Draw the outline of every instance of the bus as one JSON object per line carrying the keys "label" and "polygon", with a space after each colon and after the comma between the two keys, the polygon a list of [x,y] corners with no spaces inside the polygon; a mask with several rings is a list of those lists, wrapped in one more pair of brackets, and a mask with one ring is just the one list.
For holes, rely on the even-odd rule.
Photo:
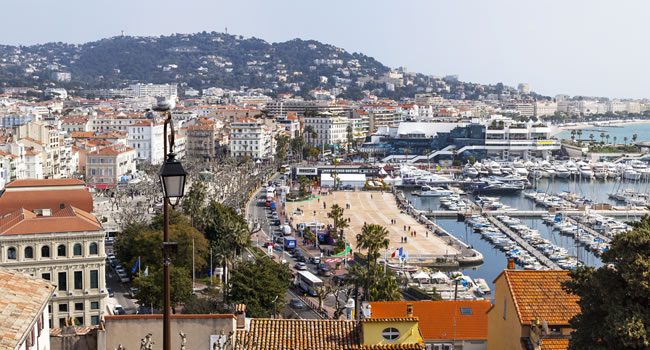
{"label": "bus", "polygon": [[298,273],[296,276],[296,283],[301,290],[311,296],[317,296],[317,292],[323,285],[323,281],[312,273],[308,271],[298,271]]}
{"label": "bus", "polygon": [[265,193],[266,199],[266,207],[270,207],[272,202],[274,201],[275,195],[275,189],[272,187],[268,187],[266,190],[266,195]]}

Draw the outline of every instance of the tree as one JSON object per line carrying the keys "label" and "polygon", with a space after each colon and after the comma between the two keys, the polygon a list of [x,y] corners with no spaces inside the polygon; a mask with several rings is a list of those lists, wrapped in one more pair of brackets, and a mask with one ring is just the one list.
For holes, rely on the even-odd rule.
{"label": "tree", "polygon": [[[159,268],[149,272],[149,276],[138,275],[134,280],[134,286],[139,289],[135,296],[139,304],[148,308],[152,304],[154,308],[163,309],[163,293],[162,289],[163,281],[163,269]],[[170,297],[172,308],[189,299],[192,294],[192,281],[189,275],[189,270],[176,266],[172,263],[170,270]]]}
{"label": "tree", "polygon": [[362,159],[365,161],[363,162],[367,162],[369,157],[368,153],[366,152],[362,152],[364,153],[361,153]]}
{"label": "tree", "polygon": [[309,136],[308,137],[308,144],[312,145],[312,134],[314,133],[314,129],[313,126],[309,125],[308,125],[304,127],[303,131],[303,135]]}
{"label": "tree", "polygon": [[605,134],[606,133],[602,133],[600,134],[601,142],[604,142]]}
{"label": "tree", "polygon": [[278,134],[275,138],[276,142],[276,161],[277,161],[281,163],[286,158],[288,149],[289,149],[289,137],[286,135],[282,134]]}
{"label": "tree", "polygon": [[289,288],[291,277],[291,273],[286,264],[279,264],[268,258],[263,258],[256,261],[243,260],[237,263],[232,271],[232,275],[228,287],[228,297],[231,304],[246,304],[247,308],[247,316],[258,318],[269,318],[274,312],[274,310],[282,310],[285,302],[285,295]]}
{"label": "tree", "polygon": [[353,130],[351,125],[349,125],[346,127],[347,145],[347,151],[349,154],[350,150],[350,144],[351,146],[354,142],[354,139]]}
{"label": "tree", "polygon": [[582,129],[579,129],[577,130],[578,140],[580,140],[583,133]]}
{"label": "tree", "polygon": [[388,236],[388,231],[383,226],[375,224],[365,224],[362,228],[362,232],[356,236],[358,248],[367,249],[367,269],[369,278],[367,279],[366,290],[370,290],[370,282],[374,277],[371,273],[377,265],[377,260],[380,255],[379,249],[387,249],[390,243]]}
{"label": "tree", "polygon": [[215,301],[210,298],[196,295],[191,295],[184,303],[183,308],[181,314],[210,314],[218,312]]}
{"label": "tree", "polygon": [[613,138],[614,145],[618,144],[617,143],[617,138],[615,135]]}
{"label": "tree", "polygon": [[401,299],[401,295],[398,283],[399,279],[395,272],[389,269],[385,272],[381,266],[372,267],[369,274],[366,267],[359,264],[350,265],[348,277],[356,290],[362,290],[365,301],[396,301]]}
{"label": "tree", "polygon": [[623,138],[624,142],[625,147],[628,140],[627,136],[626,136]]}
{"label": "tree", "polygon": [[300,159],[298,160],[302,161],[303,149],[305,144],[304,137],[303,139],[302,135],[291,140],[291,150],[293,155],[299,155]]}
{"label": "tree", "polygon": [[572,129],[571,132],[571,138],[573,142],[575,139],[576,134],[576,130],[574,129]]}
{"label": "tree", "polygon": [[333,219],[333,231],[338,240],[344,240],[343,230],[349,226],[347,220],[343,216],[343,209],[338,204],[334,204],[331,208],[329,214],[328,212],[327,217]]}
{"label": "tree", "polygon": [[608,145],[609,143],[610,136],[608,133],[605,137],[607,141]]}
{"label": "tree", "polygon": [[581,267],[569,272],[570,279],[564,285],[567,291],[578,296],[581,312],[568,321],[575,330],[569,343],[570,349],[646,349],[650,347],[650,291],[648,283],[650,277],[650,217],[646,215],[638,222],[630,223],[633,229],[615,236],[611,243],[610,249],[604,252],[602,256],[603,266],[597,269],[590,267]]}
{"label": "tree", "polygon": [[636,133],[632,135],[632,142],[636,142],[636,141],[638,138],[638,133],[637,135]]}
{"label": "tree", "polygon": [[200,220],[202,216],[200,215],[204,205],[207,193],[207,187],[204,182],[200,181],[194,181],[191,186],[189,191],[186,196],[183,197],[182,206],[184,214],[190,217],[192,227],[196,227],[195,225],[195,221]]}
{"label": "tree", "polygon": [[594,134],[590,134],[589,137],[591,141],[592,144],[594,141]]}

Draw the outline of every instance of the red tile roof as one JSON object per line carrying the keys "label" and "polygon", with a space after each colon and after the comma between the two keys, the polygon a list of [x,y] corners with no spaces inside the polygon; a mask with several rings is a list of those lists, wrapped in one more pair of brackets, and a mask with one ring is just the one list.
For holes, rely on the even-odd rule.
{"label": "red tile roof", "polygon": [[65,207],[54,212],[49,216],[37,216],[34,212],[24,209],[18,209],[0,218],[0,235],[38,234],[43,233],[73,232],[92,231],[99,231],[104,230],[95,217],[77,208],[71,207]]}
{"label": "red tile roof", "polygon": [[567,293],[560,284],[570,278],[566,270],[505,270],[497,278],[505,277],[516,308],[521,324],[529,324],[534,320],[545,321],[550,325],[568,325],[568,321],[581,311],[577,303],[580,297]]}
{"label": "red tile roof", "polygon": [[544,339],[542,339],[541,350],[563,350],[568,349],[569,343],[569,339],[567,338],[556,338],[554,339],[548,338]]}
{"label": "red tile roof", "polygon": [[[413,315],[419,318],[419,326],[424,340],[435,339],[487,339],[488,326],[487,311],[491,306],[491,302],[482,300],[470,301],[457,301],[407,301],[385,302],[370,302],[372,318],[397,317],[404,317],[407,313],[407,305],[413,305]],[[470,308],[472,314],[467,316],[461,313],[461,308]]]}
{"label": "red tile roof", "polygon": [[17,349],[25,340],[29,332],[37,321],[55,289],[54,285],[47,281],[40,278],[34,277],[0,268],[0,313],[0,349]]}
{"label": "red tile roof", "polygon": [[302,350],[375,349],[423,349],[423,345],[417,344],[387,345],[362,345],[363,340],[361,323],[356,321],[334,320],[252,319],[250,325],[249,331],[237,331],[238,350]]}
{"label": "red tile roof", "polygon": [[9,183],[4,187],[8,188],[29,187],[43,187],[60,186],[81,185],[85,186],[85,182],[75,179],[65,178],[63,179],[31,179],[15,180]]}
{"label": "red tile roof", "polygon": [[131,151],[135,151],[135,148],[130,147],[120,144],[112,144],[114,145],[104,147],[98,150],[97,150],[90,152],[90,155],[116,155],[124,153]]}

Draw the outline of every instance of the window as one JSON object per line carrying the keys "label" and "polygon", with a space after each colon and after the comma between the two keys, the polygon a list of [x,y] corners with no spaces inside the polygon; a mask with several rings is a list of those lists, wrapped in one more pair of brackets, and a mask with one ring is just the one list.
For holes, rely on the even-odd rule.
{"label": "window", "polygon": [[75,325],[84,325],[84,318],[80,316],[81,317],[76,317],[75,320]]}
{"label": "window", "polygon": [[75,271],[74,274],[74,289],[80,290],[78,289],[83,289],[83,272],[81,271]]}
{"label": "window", "polygon": [[96,316],[91,316],[91,325],[99,325],[99,316],[98,316],[94,315]]}
{"label": "window", "polygon": [[83,311],[84,309],[84,303],[75,303],[75,311]]}
{"label": "window", "polygon": [[74,256],[81,256],[82,254],[82,248],[81,244],[77,243],[78,244],[75,244],[73,248],[73,252]]}
{"label": "window", "polygon": [[65,245],[59,245],[57,248],[57,256],[61,257],[65,257],[66,255],[66,249]]}
{"label": "window", "polygon": [[67,312],[68,310],[68,304],[66,303],[62,303],[58,304],[58,311],[61,312]]}
{"label": "window", "polygon": [[49,280],[51,280],[51,276],[50,273],[43,273],[42,275],[42,279]]}
{"label": "window", "polygon": [[472,311],[471,307],[460,307],[461,315],[472,315]]}
{"label": "window", "polygon": [[31,247],[26,247],[24,250],[24,257],[28,259],[33,259],[33,248]]}
{"label": "window", "polygon": [[90,273],[90,288],[98,288],[98,270],[91,270]]}
{"label": "window", "polygon": [[98,254],[98,247],[97,243],[93,242],[89,245],[89,253],[92,255],[94,255]]}
{"label": "window", "polygon": [[94,301],[90,303],[90,308],[93,310],[99,309],[99,303],[98,301]]}
{"label": "window", "polygon": [[67,279],[66,272],[59,272],[58,275],[58,290],[62,291],[66,291],[67,289]]}
{"label": "window", "polygon": [[399,330],[395,328],[387,328],[382,331],[382,336],[385,340],[392,341],[397,339],[398,337],[399,339]]}
{"label": "window", "polygon": [[66,325],[66,319],[64,318],[60,318],[59,321],[59,328],[64,328]]}
{"label": "window", "polygon": [[42,246],[41,251],[41,256],[42,258],[47,257],[49,258],[50,256],[50,247],[48,246]]}
{"label": "window", "polygon": [[504,300],[503,315],[503,319],[506,320],[506,311],[507,301],[505,297],[504,296]]}
{"label": "window", "polygon": [[16,258],[16,248],[12,247],[11,246],[8,250],[7,255],[8,259],[15,260]]}

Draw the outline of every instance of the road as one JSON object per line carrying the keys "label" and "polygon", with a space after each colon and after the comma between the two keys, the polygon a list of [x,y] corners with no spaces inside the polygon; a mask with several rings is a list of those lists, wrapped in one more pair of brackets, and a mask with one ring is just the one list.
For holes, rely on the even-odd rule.
{"label": "road", "polygon": [[113,313],[112,309],[116,303],[122,306],[127,314],[135,314],[137,310],[138,306],[135,302],[135,300],[129,297],[129,288],[131,287],[131,283],[122,283],[117,275],[109,263],[106,263],[106,281],[107,287],[112,289],[114,293],[114,297],[108,297],[107,303]]}

